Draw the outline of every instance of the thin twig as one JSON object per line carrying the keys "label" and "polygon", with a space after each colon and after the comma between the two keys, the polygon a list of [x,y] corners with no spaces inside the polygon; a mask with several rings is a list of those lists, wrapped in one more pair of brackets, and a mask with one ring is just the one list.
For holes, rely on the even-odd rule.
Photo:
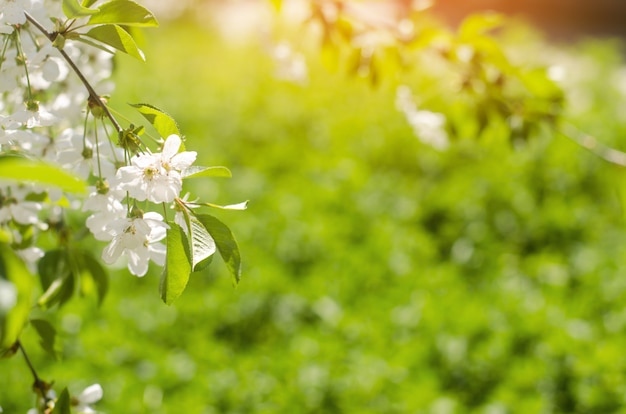
{"label": "thin twig", "polygon": [[34,378],[33,387],[37,388],[41,395],[43,399],[47,399],[47,385],[38,375],[27,354],[23,346],[19,340],[16,343],[21,351],[30,370]]}
{"label": "thin twig", "polygon": [[610,147],[602,143],[594,137],[579,130],[571,124],[566,127],[573,132],[570,134],[560,130],[560,134],[576,143],[601,158],[611,163],[622,167],[626,167],[626,152],[621,151]]}
{"label": "thin twig", "polygon": [[[121,132],[123,129],[109,110],[105,103],[100,98],[100,97],[67,53],[62,49],[58,49],[62,56],[77,75],[87,90],[92,101],[93,101],[101,107],[105,114],[110,120],[117,131]],[[40,31],[53,43],[55,39],[55,35],[51,33],[27,12],[24,12],[27,19],[32,24]]]}

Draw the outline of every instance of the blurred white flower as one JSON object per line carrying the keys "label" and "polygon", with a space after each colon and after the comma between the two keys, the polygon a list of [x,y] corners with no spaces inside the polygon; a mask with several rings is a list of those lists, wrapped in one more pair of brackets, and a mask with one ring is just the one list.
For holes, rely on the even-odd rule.
{"label": "blurred white flower", "polygon": [[272,56],[275,62],[275,76],[277,79],[298,84],[305,84],[308,79],[308,69],[303,55],[295,52],[292,49],[287,43],[281,42],[272,50]]}
{"label": "blurred white flower", "polygon": [[170,135],[163,144],[163,153],[141,154],[132,158],[131,165],[119,168],[116,175],[120,189],[128,191],[130,196],[139,201],[149,200],[155,203],[171,202],[179,195],[182,188],[182,180],[181,171],[189,167],[196,159],[196,152],[192,151],[178,152],[182,142],[178,135]]}
{"label": "blurred white flower", "polygon": [[100,384],[94,384],[82,390],[82,392],[77,398],[76,412],[79,414],[94,414],[97,412],[90,406],[103,398],[103,390]]}
{"label": "blurred white flower", "polygon": [[7,187],[0,189],[0,223],[6,223],[12,220],[20,224],[28,225],[29,224],[38,224],[39,222],[38,214],[42,207],[42,203],[30,201],[24,201],[28,191],[8,185]]}
{"label": "blurred white flower", "polygon": [[416,105],[412,99],[411,92],[407,86],[401,86],[397,88],[396,101],[396,107],[404,114],[406,119],[413,129],[415,136],[422,142],[429,145],[438,150],[446,150],[449,146],[449,141],[447,133],[445,130],[446,117],[442,114],[424,110],[418,110]]}
{"label": "blurred white flower", "polygon": [[126,208],[121,202],[125,194],[123,191],[112,188],[107,191],[105,195],[95,190],[93,190],[83,204],[83,211],[90,211],[95,212],[86,219],[86,226],[97,240],[107,241],[112,239],[106,228],[108,224],[116,220],[125,218],[126,214]]}
{"label": "blurred white flower", "polygon": [[[64,130],[54,142],[56,159],[63,167],[77,173],[82,179],[87,179],[91,173],[98,177],[102,172],[102,177],[113,177],[115,174],[115,167],[112,161],[103,154],[108,152],[108,142],[100,142],[97,148],[90,140],[84,137],[82,133],[78,133],[69,128]],[[97,157],[100,153],[100,158]]]}
{"label": "blurred white flower", "polygon": [[7,25],[20,25],[26,23],[25,11],[29,10],[31,6],[31,0],[0,0],[0,33],[12,33],[13,29]]}

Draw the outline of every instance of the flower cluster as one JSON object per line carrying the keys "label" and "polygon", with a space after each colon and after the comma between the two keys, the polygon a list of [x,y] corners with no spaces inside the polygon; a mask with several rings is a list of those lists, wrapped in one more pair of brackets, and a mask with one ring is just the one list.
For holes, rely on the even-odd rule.
{"label": "flower cluster", "polygon": [[85,223],[96,239],[110,242],[103,251],[102,258],[106,264],[112,264],[122,255],[127,256],[129,269],[132,274],[142,277],[147,272],[149,259],[163,267],[165,259],[165,247],[161,242],[165,237],[168,226],[161,215],[155,212],[143,213],[140,209],[133,208],[129,215],[123,203],[127,195],[137,201],[149,201],[153,203],[171,203],[179,196],[182,189],[182,172],[191,166],[196,157],[196,151],[179,151],[182,141],[178,135],[170,135],[163,144],[163,152],[139,154],[131,158],[131,165],[119,167],[114,176],[102,177],[109,185],[95,189],[84,204],[84,209],[92,212]]}
{"label": "flower cluster", "polygon": [[[125,27],[154,27],[158,24],[151,12],[135,1],[127,0],[78,1],[74,0],[0,0],[0,264],[6,271],[0,273],[0,358],[21,351],[35,378],[34,390],[38,397],[38,407],[28,411],[34,413],[50,412],[58,404],[65,412],[94,413],[91,404],[102,397],[102,389],[97,383],[72,400],[66,388],[58,397],[51,385],[38,377],[20,342],[20,329],[30,323],[40,335],[43,348],[55,353],[55,335],[40,334],[55,330],[46,320],[30,320],[30,309],[55,310],[85,286],[92,287],[101,301],[106,293],[108,275],[103,264],[112,265],[123,259],[132,275],[145,276],[151,260],[163,269],[159,292],[163,301],[169,304],[181,295],[191,273],[207,268],[215,252],[229,259],[227,265],[235,281],[239,280],[241,269],[238,247],[228,227],[211,215],[193,210],[202,207],[243,210],[247,203],[224,206],[188,200],[188,195],[181,197],[184,177],[231,176],[226,167],[195,167],[196,151],[186,151],[176,120],[150,104],[131,105],[152,125],[157,134],[149,134],[143,126],[122,126],[105,98],[111,91],[111,57],[116,50],[143,60],[143,55]],[[81,241],[90,235],[104,246],[99,259]],[[42,291],[34,307],[32,301],[36,292],[31,273],[38,273]],[[172,219],[166,216],[173,209]],[[92,283],[82,283],[88,277]]]}
{"label": "flower cluster", "polygon": [[[111,130],[103,122],[88,124],[84,117],[90,117],[94,107],[84,105],[93,98],[77,76],[73,76],[65,58],[43,33],[28,23],[25,12],[35,17],[47,31],[55,29],[45,25],[55,13],[61,14],[57,3],[38,0],[0,0],[0,32],[5,46],[0,57],[0,151],[40,159],[57,165],[95,184],[82,209],[91,213],[86,219],[86,226],[97,240],[109,242],[102,254],[104,263],[111,264],[126,255],[130,272],[141,277],[147,272],[149,259],[163,266],[166,247],[161,243],[168,227],[161,215],[153,212],[143,214],[135,202],[172,203],[182,190],[182,172],[195,161],[196,152],[179,150],[183,142],[178,135],[171,135],[162,141],[162,152],[153,153],[141,143],[130,149],[112,139],[120,132]],[[43,254],[34,237],[24,240],[21,234],[24,226],[29,226],[36,232],[47,230],[55,214],[42,202],[47,198],[52,201],[63,197],[52,189],[12,183],[0,185],[0,225],[13,234],[14,245],[19,247],[20,254],[34,264]],[[86,48],[82,43],[66,41],[61,50],[77,64],[93,88],[106,93],[111,92],[111,85],[105,81],[111,76],[111,55],[94,48]],[[48,197],[32,197],[43,193]],[[87,108],[83,111],[76,110],[82,106]]]}

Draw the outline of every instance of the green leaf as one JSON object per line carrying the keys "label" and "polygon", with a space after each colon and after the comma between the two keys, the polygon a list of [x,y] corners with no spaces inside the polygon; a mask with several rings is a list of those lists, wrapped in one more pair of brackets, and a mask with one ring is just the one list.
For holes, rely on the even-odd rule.
{"label": "green leaf", "polygon": [[202,223],[195,216],[189,216],[189,228],[191,244],[192,260],[192,267],[193,271],[199,271],[205,268],[209,265],[216,250],[216,246],[215,242]]}
{"label": "green leaf", "polygon": [[230,272],[233,277],[233,283],[236,284],[240,281],[241,271],[241,259],[239,249],[236,241],[230,229],[223,223],[213,216],[205,214],[200,214],[196,216],[212,237],[221,256]]}
{"label": "green leaf", "polygon": [[69,257],[66,251],[61,249],[55,249],[47,252],[40,260],[38,264],[38,269],[41,282],[44,293],[38,300],[38,304],[43,307],[48,308],[56,304],[63,305],[73,296],[76,276],[69,261]]}
{"label": "green leaf", "polygon": [[[74,250],[73,254],[77,261],[81,275],[88,275],[94,283],[98,299],[98,304],[101,305],[108,291],[109,283],[108,273],[101,263],[94,257],[92,252],[87,250]],[[84,278],[81,278],[81,287],[84,287],[85,283]]]}
{"label": "green leaf", "polygon": [[96,2],[95,1],[90,4],[86,6],[83,4],[79,4],[77,0],[63,0],[62,6],[64,14],[69,19],[73,19],[88,16],[93,14],[98,13],[98,9],[91,9],[87,8],[92,4]]}
{"label": "green leaf", "polygon": [[140,27],[154,27],[158,26],[158,22],[152,13],[144,7],[130,0],[113,0],[101,5],[97,14],[92,15],[88,21],[88,25],[106,24],[115,24]]}
{"label": "green leaf", "polygon": [[192,268],[191,262],[189,256],[189,248],[187,239],[182,228],[177,224],[172,221],[169,221],[170,228],[167,232],[167,244],[166,263],[160,281],[160,295],[163,301],[170,306],[182,293],[187,285]]}
{"label": "green leaf", "polygon": [[150,123],[163,138],[167,138],[171,135],[176,135],[181,136],[179,128],[174,118],[162,110],[152,105],[143,103],[136,104],[129,104],[138,110]]}
{"label": "green leaf", "polygon": [[76,40],[83,43],[95,48],[99,49],[107,53],[114,55],[115,51],[108,48],[104,46],[104,45],[97,42],[92,41],[89,39],[85,37],[77,37]]}
{"label": "green leaf", "polygon": [[108,24],[106,25],[98,26],[93,28],[83,35],[99,41],[129,55],[134,57],[142,61],[145,61],[145,57],[143,52],[138,47],[131,35],[120,26],[113,24]]}
{"label": "green leaf", "polygon": [[86,192],[86,185],[84,181],[56,166],[38,161],[17,157],[8,156],[4,157],[0,157],[0,181],[8,181],[20,183],[29,182],[41,185],[50,185],[71,193],[82,193]]}
{"label": "green leaf", "polygon": [[197,166],[193,166],[186,169],[182,172],[182,178],[187,178],[210,177],[222,177],[231,178],[233,173],[227,168],[222,166],[204,167]]}
{"label": "green leaf", "polygon": [[58,359],[57,344],[56,342],[57,338],[57,334],[56,330],[51,323],[45,320],[41,319],[32,319],[30,322],[35,329],[38,335],[40,340],[39,342],[43,349],[51,355],[54,359]]}
{"label": "green leaf", "polygon": [[67,388],[64,388],[57,400],[53,409],[52,414],[71,414],[71,400],[69,392]]}
{"label": "green leaf", "polygon": [[96,3],[97,0],[83,0],[81,5],[84,7],[89,7],[95,3]]}
{"label": "green leaf", "polygon": [[56,279],[65,277],[69,270],[66,260],[66,257],[63,250],[59,249],[55,249],[46,252],[44,256],[38,261],[38,271],[43,291],[47,291]]}
{"label": "green leaf", "polygon": [[28,319],[29,313],[31,309],[31,298],[34,287],[34,279],[24,263],[13,251],[8,244],[1,243],[0,246],[0,278],[1,288],[7,292],[7,296],[12,298],[12,304],[3,303],[3,305],[0,309],[0,354],[4,354],[17,340],[22,330]]}

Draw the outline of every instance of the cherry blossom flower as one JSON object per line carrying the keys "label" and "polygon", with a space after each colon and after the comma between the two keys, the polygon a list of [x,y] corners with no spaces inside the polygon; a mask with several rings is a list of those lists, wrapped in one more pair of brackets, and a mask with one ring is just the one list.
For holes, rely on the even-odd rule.
{"label": "cherry blossom flower", "polygon": [[23,200],[27,193],[17,188],[11,187],[7,187],[0,190],[0,223],[6,223],[12,220],[20,224],[28,225],[29,224],[39,224],[38,212],[42,210],[42,203]]}
{"label": "cherry blossom flower", "polygon": [[166,249],[164,245],[157,242],[166,237],[166,229],[170,227],[164,222],[162,216],[154,212],[144,213],[142,218],[126,218],[118,219],[106,225],[105,230],[110,236],[112,240],[105,248],[102,254],[103,261],[108,264],[112,264],[123,255],[128,256],[128,267],[131,273],[137,276],[144,276],[148,269],[148,263],[150,259],[162,267],[165,263],[165,257]]}
{"label": "cherry blossom flower", "polygon": [[79,414],[93,414],[97,412],[90,406],[98,401],[102,399],[103,394],[103,390],[100,384],[94,384],[87,387],[82,392],[77,398],[76,412]]}
{"label": "cherry blossom flower", "polygon": [[132,165],[119,168],[116,175],[120,183],[119,188],[129,192],[129,195],[139,201],[148,200],[155,203],[171,202],[179,195],[182,188],[182,177],[181,172],[190,166],[195,161],[197,153],[193,151],[178,152],[182,142],[178,135],[170,135],[163,144],[163,153],[145,154],[139,154],[130,161]]}
{"label": "cherry blossom flower", "polygon": [[111,236],[107,229],[107,225],[115,220],[122,219],[126,216],[126,209],[121,202],[124,196],[123,191],[112,188],[105,193],[94,190],[85,201],[83,205],[83,211],[90,211],[95,212],[86,219],[86,226],[97,240],[107,241],[111,241]]}
{"label": "cherry blossom flower", "polygon": [[0,18],[0,33],[10,33],[14,30],[5,25],[13,25],[24,24],[26,20],[24,12],[31,8],[31,0],[0,0],[0,11],[1,9]]}

